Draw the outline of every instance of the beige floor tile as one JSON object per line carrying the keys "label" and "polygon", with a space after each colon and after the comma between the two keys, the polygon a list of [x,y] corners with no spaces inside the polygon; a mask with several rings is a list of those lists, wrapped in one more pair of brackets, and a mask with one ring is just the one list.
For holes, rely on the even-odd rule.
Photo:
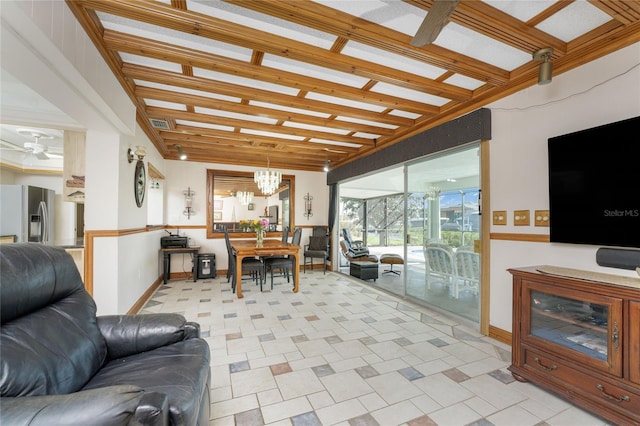
{"label": "beige floor tile", "polygon": [[313,409],[307,398],[303,397],[297,398],[276,403],[261,407],[263,418],[266,425],[274,422],[279,421],[311,411],[313,411]]}
{"label": "beige floor tile", "polygon": [[540,423],[541,419],[528,411],[517,405],[516,405],[497,412],[487,417],[487,420],[491,421],[496,426],[510,426],[516,424],[523,426],[532,426]]}
{"label": "beige floor tile", "polygon": [[359,376],[354,370],[338,373],[322,377],[320,379],[331,396],[336,402],[340,402],[367,394],[373,391],[366,381]]}
{"label": "beige floor tile", "polygon": [[252,394],[259,392],[276,388],[276,383],[270,369],[267,367],[262,367],[262,368],[247,370],[234,373],[231,374],[231,383],[234,397]]}
{"label": "beige floor tile", "polygon": [[422,394],[422,390],[416,386],[410,381],[397,372],[392,372],[366,379],[366,382],[390,405],[397,403],[397,402],[407,400]]}
{"label": "beige floor tile", "polygon": [[275,376],[275,380],[284,400],[292,399],[326,390],[325,388],[314,372],[310,369],[305,369]]}
{"label": "beige floor tile", "polygon": [[333,425],[361,415],[367,413],[367,409],[362,405],[358,399],[351,399],[346,401],[338,402],[334,405],[316,410],[316,413],[323,425]]}
{"label": "beige floor tile", "polygon": [[395,425],[403,423],[421,416],[424,413],[409,401],[403,401],[378,410],[373,411],[371,414],[380,425]]}
{"label": "beige floor tile", "polygon": [[211,350],[211,426],[253,426],[259,417],[269,426],[294,426],[316,418],[325,426],[352,426],[361,422],[377,423],[382,426],[465,425],[476,421],[480,424],[531,424],[536,419],[551,426],[605,426],[602,420],[531,384],[509,380],[510,347],[480,334],[468,324],[387,294],[358,280],[329,272],[325,275],[314,271],[303,275],[299,294],[293,294],[284,279],[277,280],[274,291],[261,293],[251,284],[246,284],[245,299],[239,300],[229,291],[226,279],[197,282],[175,280],[152,296],[153,306],[144,312],[179,312],[189,320],[198,322]]}
{"label": "beige floor tile", "polygon": [[259,404],[255,394],[240,397],[236,397],[232,399],[211,404],[211,419],[217,419],[252,409],[259,408]]}

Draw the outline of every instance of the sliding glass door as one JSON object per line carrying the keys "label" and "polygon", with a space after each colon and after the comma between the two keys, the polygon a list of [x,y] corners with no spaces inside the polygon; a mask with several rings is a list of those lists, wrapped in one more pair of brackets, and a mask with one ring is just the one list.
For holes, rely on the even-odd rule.
{"label": "sliding glass door", "polygon": [[480,268],[479,242],[480,238],[480,159],[477,145],[471,148],[414,163],[407,166],[407,197],[420,207],[416,209],[413,216],[408,217],[410,244],[407,248],[406,295],[476,322],[479,320]]}
{"label": "sliding glass door", "polygon": [[[463,149],[407,164],[340,184],[340,232],[347,227],[354,239],[363,241],[371,253],[379,257],[385,254],[401,256],[403,264],[393,266],[398,273],[388,273],[392,265],[380,263],[379,278],[369,284],[401,296],[407,296],[421,303],[443,309],[475,322],[479,322],[480,265],[479,244],[480,236],[480,166],[479,145],[475,144]],[[349,274],[349,264],[343,256],[340,263],[342,272]]]}

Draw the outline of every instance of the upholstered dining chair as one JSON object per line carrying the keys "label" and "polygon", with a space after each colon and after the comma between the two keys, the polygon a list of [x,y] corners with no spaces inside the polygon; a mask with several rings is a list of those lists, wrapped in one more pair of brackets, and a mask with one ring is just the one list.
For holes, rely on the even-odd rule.
{"label": "upholstered dining chair", "polygon": [[[262,256],[261,259],[263,262],[265,280],[266,282],[266,274],[268,271],[267,264],[267,260],[271,259],[282,258],[283,258],[287,256],[278,255],[276,256]],[[289,227],[285,226],[284,225],[281,240],[284,243],[288,242],[289,231]]]}
{"label": "upholstered dining chair", "polygon": [[[290,281],[290,273],[293,274],[295,281],[295,275],[294,271],[295,265],[295,258],[291,256],[281,256],[279,257],[270,257],[265,259],[265,271],[270,272],[270,279],[271,289],[273,289],[274,270],[279,269],[286,276],[288,284]],[[301,228],[294,228],[291,244],[298,247],[300,245],[302,230]],[[265,274],[265,282],[266,280],[266,272]]]}
{"label": "upholstered dining chair", "polygon": [[314,227],[312,235],[309,238],[309,243],[305,247],[303,255],[304,257],[304,262],[303,269],[306,274],[307,259],[309,259],[311,268],[313,271],[313,258],[321,258],[323,261],[323,273],[326,273],[327,261],[330,252],[329,243],[329,238],[326,227]]}
{"label": "upholstered dining chair", "polygon": [[[260,290],[262,291],[264,275],[264,266],[262,260],[255,258],[244,258],[242,261],[242,275],[248,274],[251,275],[252,279],[259,279]],[[243,279],[235,276],[236,266],[236,258],[229,239],[227,227],[224,228],[225,242],[227,247],[228,257],[228,271],[227,275],[228,283],[231,278],[231,284],[232,292],[235,292],[237,279]]]}

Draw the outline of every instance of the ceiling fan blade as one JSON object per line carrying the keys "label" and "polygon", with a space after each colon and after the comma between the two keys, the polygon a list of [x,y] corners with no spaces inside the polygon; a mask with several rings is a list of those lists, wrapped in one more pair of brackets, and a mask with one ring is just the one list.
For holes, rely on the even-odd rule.
{"label": "ceiling fan blade", "polygon": [[49,157],[46,153],[42,152],[35,152],[34,154],[37,159],[42,160],[48,160],[49,158]]}
{"label": "ceiling fan blade", "polygon": [[433,4],[427,15],[417,31],[410,44],[415,47],[420,47],[433,42],[447,23],[449,18],[454,11],[460,0],[433,0]]}

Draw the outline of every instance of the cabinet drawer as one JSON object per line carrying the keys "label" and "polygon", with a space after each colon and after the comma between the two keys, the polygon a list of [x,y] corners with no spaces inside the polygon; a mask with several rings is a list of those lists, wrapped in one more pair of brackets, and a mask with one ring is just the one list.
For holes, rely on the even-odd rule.
{"label": "cabinet drawer", "polygon": [[596,374],[587,374],[577,370],[555,358],[525,347],[525,368],[546,376],[547,379],[552,381],[566,390],[580,394],[593,401],[597,401],[600,405],[604,404],[613,410],[640,421],[640,389],[630,390],[603,380]]}

